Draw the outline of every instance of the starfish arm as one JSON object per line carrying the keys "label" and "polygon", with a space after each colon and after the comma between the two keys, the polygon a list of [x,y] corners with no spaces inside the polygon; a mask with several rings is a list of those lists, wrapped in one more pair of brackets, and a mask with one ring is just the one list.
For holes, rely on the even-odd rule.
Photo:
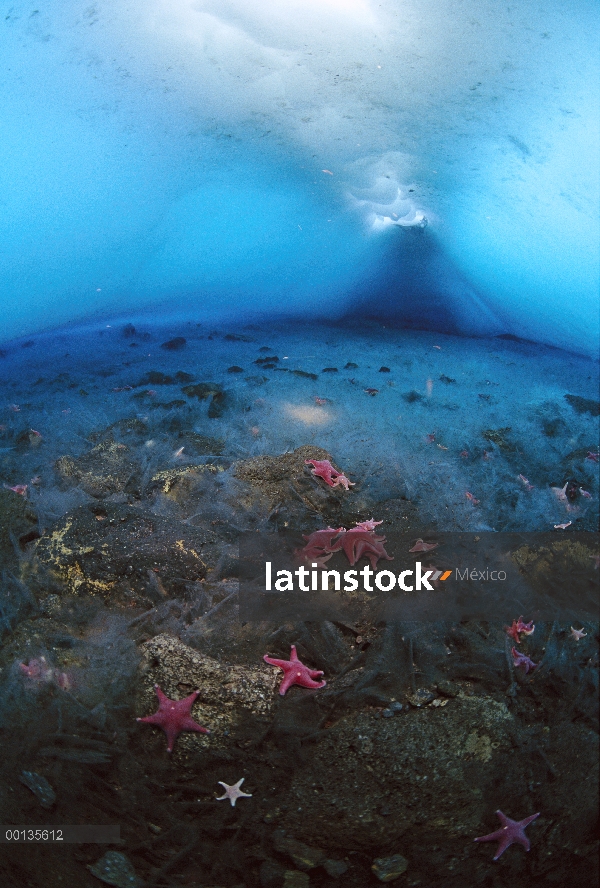
{"label": "starfish arm", "polygon": [[294,673],[288,670],[285,675],[281,683],[279,690],[279,694],[283,696],[292,685],[295,684],[295,680],[297,677]]}
{"label": "starfish arm", "polygon": [[475,838],[474,841],[477,842],[500,841],[505,835],[504,827],[492,833],[488,834],[484,836]]}
{"label": "starfish arm", "polygon": [[163,722],[162,714],[159,711],[147,717],[140,717],[136,718],[136,722],[143,723],[152,724],[162,726]]}
{"label": "starfish arm", "polygon": [[297,650],[295,645],[291,645],[290,660],[290,662],[299,662],[299,659],[297,654]]}
{"label": "starfish arm", "polygon": [[263,660],[269,664],[283,669],[288,665],[289,661],[282,660],[274,658],[269,657],[268,655],[264,655]]}
{"label": "starfish arm", "polygon": [[161,689],[158,684],[155,684],[154,687],[155,692],[159,700],[159,704],[170,702],[168,697],[164,693]]}
{"label": "starfish arm", "polygon": [[321,670],[319,670],[307,669],[308,673],[310,677],[310,678],[315,679],[320,678],[325,673]]}
{"label": "starfish arm", "polygon": [[181,730],[193,731],[197,732],[206,733],[210,733],[209,729],[206,728],[197,723],[191,716],[182,719],[181,726]]}

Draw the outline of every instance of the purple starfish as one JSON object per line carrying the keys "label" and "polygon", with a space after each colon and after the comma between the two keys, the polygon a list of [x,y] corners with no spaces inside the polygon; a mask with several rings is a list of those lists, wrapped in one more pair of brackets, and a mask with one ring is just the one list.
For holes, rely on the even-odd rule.
{"label": "purple starfish", "polygon": [[512,844],[516,842],[522,845],[526,851],[530,851],[530,842],[524,832],[525,828],[539,816],[539,812],[520,821],[515,821],[507,817],[501,810],[497,810],[496,813],[502,824],[501,828],[492,833],[482,837],[474,838],[475,842],[499,841],[499,843],[496,853],[493,859],[495,862],[507,848]]}
{"label": "purple starfish", "polygon": [[211,733],[208,729],[195,722],[191,716],[191,708],[200,692],[196,690],[190,695],[182,700],[176,701],[169,699],[156,683],[154,688],[159,700],[159,709],[151,716],[136,719],[137,722],[147,723],[161,727],[166,734],[168,743],[167,747],[168,753],[172,752],[175,739],[183,731],[192,731],[204,733]]}
{"label": "purple starfish", "polygon": [[276,666],[283,670],[284,676],[279,689],[280,695],[284,695],[292,685],[298,685],[307,688],[320,688],[326,685],[326,681],[315,681],[315,679],[323,675],[323,671],[310,669],[301,662],[297,655],[296,648],[293,644],[291,647],[290,661],[272,658],[265,654],[263,659],[271,665]]}
{"label": "purple starfish", "polygon": [[514,667],[523,668],[526,674],[531,670],[535,669],[538,666],[528,656],[519,652],[512,646],[511,651]]}

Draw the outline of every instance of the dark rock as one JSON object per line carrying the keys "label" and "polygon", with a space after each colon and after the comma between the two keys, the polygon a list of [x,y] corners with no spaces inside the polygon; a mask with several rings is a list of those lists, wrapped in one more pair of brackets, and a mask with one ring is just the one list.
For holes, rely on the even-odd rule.
{"label": "dark rock", "polygon": [[37,518],[28,501],[23,497],[10,490],[0,489],[0,564],[8,564],[16,560],[17,554],[14,549],[12,540],[24,538],[32,532],[37,526]]}
{"label": "dark rock", "polygon": [[304,371],[302,370],[297,369],[290,371],[295,375],[301,378],[305,378],[313,380],[317,380],[318,376],[317,374]]}
{"label": "dark rock", "polygon": [[186,448],[190,450],[196,455],[221,455],[224,448],[224,440],[203,435],[192,431],[181,431],[178,437],[184,444]]}
{"label": "dark rock", "polygon": [[129,449],[125,444],[116,442],[110,434],[92,449],[89,453],[76,459],[69,456],[59,457],[54,466],[55,470],[65,482],[71,485],[78,485],[87,493],[96,498],[101,499],[124,490],[125,486],[136,474],[138,467],[131,457]]}
{"label": "dark rock", "polygon": [[441,374],[439,378],[440,380],[446,384],[456,384],[456,379],[449,377],[444,374]]}
{"label": "dark rock", "polygon": [[171,351],[178,351],[183,349],[187,345],[185,337],[176,337],[161,344],[161,348]]}
{"label": "dark rock", "polygon": [[175,378],[160,371],[151,370],[138,382],[137,386],[150,385],[171,385],[175,383]]}
{"label": "dark rock", "polygon": [[137,418],[129,418],[114,422],[104,429],[89,434],[88,440],[96,445],[99,441],[112,440],[114,436],[115,431],[122,437],[130,436],[141,437],[145,436],[148,430],[146,423]]}
{"label": "dark rock", "polygon": [[508,452],[514,452],[516,448],[515,444],[510,441],[507,436],[511,433],[511,427],[500,427],[502,428],[485,430],[481,433],[483,438],[495,444],[502,449]]}
{"label": "dark rock", "polygon": [[282,888],[284,880],[285,868],[273,860],[268,859],[262,862],[259,869],[259,879],[261,888]]}
{"label": "dark rock", "polygon": [[320,849],[312,847],[298,841],[279,830],[276,830],[273,836],[275,850],[279,853],[288,855],[299,869],[307,871],[323,864],[327,858],[326,853]]}
{"label": "dark rock", "polygon": [[550,438],[555,438],[568,433],[569,428],[566,422],[561,417],[557,417],[553,419],[546,419],[542,421],[542,430],[545,435]]}
{"label": "dark rock", "polygon": [[36,559],[61,581],[66,591],[76,595],[84,593],[100,596],[114,604],[154,603],[162,597],[157,592],[157,584],[149,584],[148,571],[153,571],[160,580],[160,587],[170,596],[181,595],[187,583],[197,582],[205,576],[207,568],[203,558],[203,550],[210,552],[216,541],[215,534],[200,528],[180,524],[134,507],[106,503],[79,507],[55,525],[52,533],[45,536],[37,544]]}
{"label": "dark rock", "polygon": [[394,881],[400,877],[408,868],[408,862],[400,853],[386,858],[376,858],[370,868],[379,881],[386,883]]}
{"label": "dark rock", "polygon": [[134,325],[129,323],[123,327],[121,331],[121,335],[125,338],[133,338],[136,334],[136,329]]}
{"label": "dark rock", "polygon": [[226,392],[220,391],[214,394],[210,403],[207,414],[210,419],[221,418],[223,414],[229,405],[229,400]]}
{"label": "dark rock", "polygon": [[347,362],[343,369],[346,370],[353,369],[357,369],[359,365],[353,362]]}
{"label": "dark rock", "polygon": [[310,880],[307,874],[297,871],[285,871],[284,876],[283,888],[309,888],[310,884]]}
{"label": "dark rock", "polygon": [[222,391],[221,387],[217,384],[213,383],[196,383],[197,384],[185,386],[181,389],[182,393],[190,397],[195,397],[201,401],[212,397],[216,394]]}
{"label": "dark rock", "polygon": [[194,379],[193,375],[183,371],[177,371],[175,374],[175,380],[180,383],[189,383]]}
{"label": "dark rock", "polygon": [[438,692],[446,697],[453,698],[457,697],[460,692],[460,686],[450,681],[442,680],[437,683],[437,688]]}
{"label": "dark rock", "polygon": [[338,368],[336,367],[327,367],[322,370],[323,373],[336,373],[338,372]]}
{"label": "dark rock", "polygon": [[386,366],[381,366],[378,372],[383,373],[387,373],[391,372],[390,368]]}
{"label": "dark rock", "polygon": [[424,400],[424,396],[420,393],[415,390],[412,390],[408,392],[403,394],[402,393],[402,397],[406,402],[411,403],[419,402]]}
{"label": "dark rock", "polygon": [[244,335],[238,334],[224,334],[224,341],[241,342],[252,342],[253,340],[249,337]]}
{"label": "dark rock", "polygon": [[244,372],[242,367],[241,367],[237,365],[231,365],[227,370],[228,373],[239,373]]}
{"label": "dark rock", "polygon": [[117,888],[138,888],[139,882],[135,874],[134,868],[128,858],[122,853],[118,851],[107,851],[95,864],[86,866],[92,874],[101,881]]}
{"label": "dark rock", "polygon": [[580,396],[565,393],[564,398],[578,414],[588,413],[592,416],[600,416],[600,404],[597,400],[587,399]]}
{"label": "dark rock", "polygon": [[53,805],[56,799],[56,793],[48,781],[45,777],[34,772],[23,770],[19,778],[20,782],[33,792],[43,809],[50,809]]}
{"label": "dark rock", "polygon": [[255,359],[254,363],[260,366],[261,365],[274,364],[279,362],[278,356],[264,356],[266,357]]}
{"label": "dark rock", "polygon": [[348,865],[344,861],[333,859],[326,859],[323,864],[323,867],[330,877],[337,878],[346,873],[348,869]]}

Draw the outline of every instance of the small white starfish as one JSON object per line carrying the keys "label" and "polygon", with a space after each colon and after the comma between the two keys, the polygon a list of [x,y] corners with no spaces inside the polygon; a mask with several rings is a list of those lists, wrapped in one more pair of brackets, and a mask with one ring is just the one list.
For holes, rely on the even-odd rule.
{"label": "small white starfish", "polygon": [[224,794],[215,800],[222,800],[229,799],[232,807],[234,807],[238,798],[247,797],[252,797],[252,794],[245,794],[240,788],[245,778],[241,778],[236,784],[230,786],[221,781],[217,781],[225,790]]}
{"label": "small white starfish", "polygon": [[587,634],[583,629],[579,630],[574,629],[571,625],[571,635],[574,639],[574,640],[578,641],[582,638],[587,636]]}

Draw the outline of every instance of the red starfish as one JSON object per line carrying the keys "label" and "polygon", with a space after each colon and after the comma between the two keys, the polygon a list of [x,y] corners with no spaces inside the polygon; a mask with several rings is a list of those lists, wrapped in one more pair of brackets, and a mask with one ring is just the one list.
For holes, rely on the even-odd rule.
{"label": "red starfish", "polygon": [[323,479],[330,487],[335,487],[341,484],[347,491],[350,486],[356,486],[342,473],[335,469],[329,460],[305,460],[305,464],[313,465],[312,474]]}
{"label": "red starfish", "polygon": [[172,752],[175,739],[183,731],[192,731],[204,733],[211,733],[208,729],[195,722],[191,716],[191,708],[200,692],[196,689],[190,696],[178,701],[172,700],[165,695],[156,683],[154,688],[159,700],[159,709],[151,716],[136,719],[136,721],[155,725],[161,727],[166,734],[168,743],[167,747],[168,753]]}
{"label": "red starfish", "polygon": [[507,634],[515,640],[517,644],[521,643],[520,634],[530,635],[534,633],[535,628],[533,621],[526,623],[522,623],[522,615],[517,620],[513,620],[511,627],[504,627]]}
{"label": "red starfish", "polygon": [[295,645],[291,645],[290,661],[272,658],[267,655],[263,657],[264,661],[283,670],[284,676],[279,689],[279,694],[283,696],[292,685],[297,685],[307,688],[320,688],[326,685],[325,681],[315,681],[315,679],[323,675],[323,671],[310,669],[301,662],[298,658]]}
{"label": "red starfish", "polygon": [[492,833],[482,837],[475,838],[474,842],[498,841],[499,843],[496,853],[493,859],[495,862],[507,848],[512,844],[516,842],[522,845],[526,851],[530,851],[530,842],[524,832],[525,828],[539,816],[539,812],[526,818],[521,821],[515,821],[509,818],[499,809],[496,813],[502,823],[502,827]]}

